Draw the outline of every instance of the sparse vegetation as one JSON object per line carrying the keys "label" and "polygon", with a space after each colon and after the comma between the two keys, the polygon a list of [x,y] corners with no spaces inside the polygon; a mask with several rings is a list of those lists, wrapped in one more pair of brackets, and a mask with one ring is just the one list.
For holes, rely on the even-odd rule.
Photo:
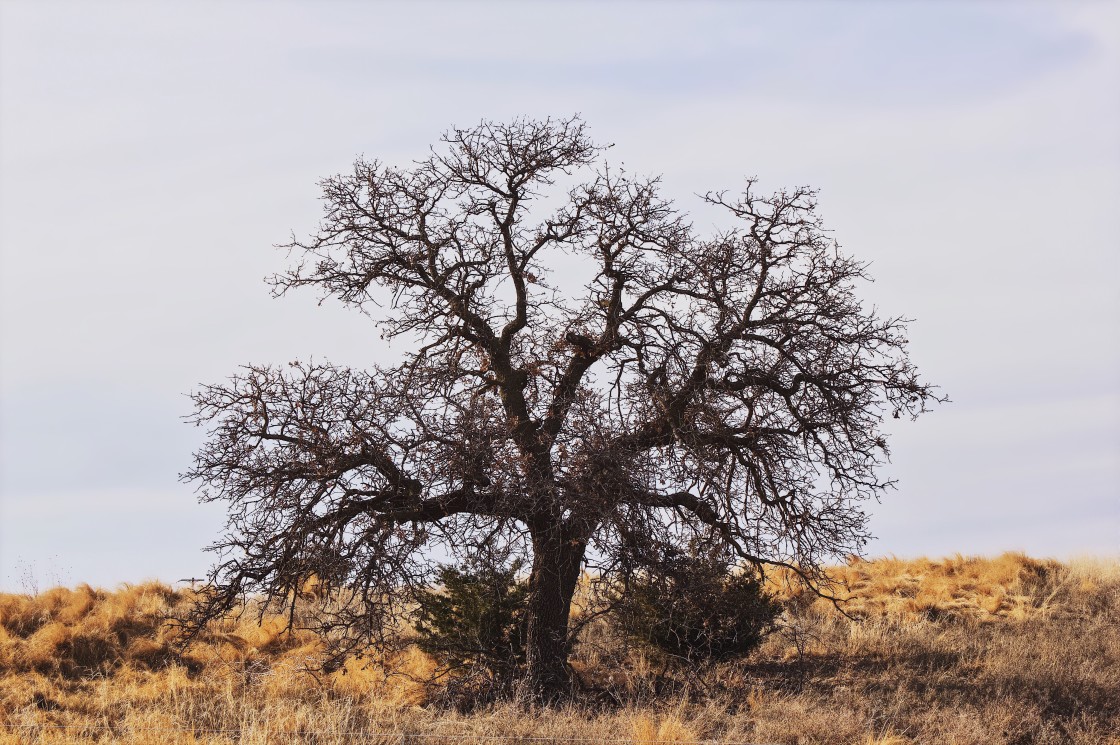
{"label": "sparse vegetation", "polygon": [[635,743],[692,741],[867,744],[946,743],[1084,743],[1117,745],[1120,721],[1120,562],[1059,563],[1010,554],[991,559],[853,561],[830,572],[848,587],[847,616],[775,574],[768,581],[785,608],[781,629],[743,662],[714,665],[695,684],[685,679],[668,693],[656,691],[654,663],[640,647],[626,644],[603,618],[589,621],[571,660],[585,693],[564,708],[523,710],[497,703],[466,714],[431,703],[439,696],[435,660],[413,646],[349,662],[334,673],[312,672],[323,642],[310,630],[282,634],[286,619],[267,615],[260,625],[253,614],[223,619],[183,655],[174,653],[175,630],[163,621],[165,614],[191,601],[191,592],[149,583],[108,592],[84,587],[0,598],[0,743],[351,743],[368,733],[405,732],[428,744],[468,740],[472,736],[618,739]]}

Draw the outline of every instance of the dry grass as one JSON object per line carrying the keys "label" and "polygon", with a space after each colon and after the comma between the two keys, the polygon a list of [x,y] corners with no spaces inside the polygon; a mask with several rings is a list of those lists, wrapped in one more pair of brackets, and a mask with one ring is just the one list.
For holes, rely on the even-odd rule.
{"label": "dry grass", "polygon": [[404,733],[431,745],[480,737],[612,740],[633,743],[698,741],[902,745],[913,743],[1120,743],[1120,562],[1084,560],[1064,564],[1009,554],[993,559],[855,561],[832,572],[847,588],[846,617],[830,604],[802,593],[787,592],[787,626],[748,661],[695,674],[663,673],[661,664],[619,642],[604,624],[591,626],[572,663],[592,695],[566,709],[524,712],[502,705],[466,714],[427,705],[434,691],[423,682],[433,669],[430,660],[412,648],[380,666],[352,662],[335,674],[317,676],[305,670],[320,652],[315,639],[305,634],[284,635],[280,619],[226,621],[181,658],[170,651],[174,631],[161,620],[167,611],[189,601],[189,594],[152,583],[110,591],[59,588],[34,596],[0,594],[0,743],[303,743],[398,742],[398,737],[378,738],[375,733]]}

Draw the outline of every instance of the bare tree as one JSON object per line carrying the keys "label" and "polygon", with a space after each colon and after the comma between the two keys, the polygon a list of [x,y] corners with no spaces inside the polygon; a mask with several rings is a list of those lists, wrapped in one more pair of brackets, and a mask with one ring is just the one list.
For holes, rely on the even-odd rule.
{"label": "bare tree", "polygon": [[[735,228],[702,238],[659,192],[659,179],[640,179],[600,164],[603,148],[591,143],[580,119],[490,123],[446,133],[430,157],[406,170],[358,159],[352,172],[322,181],[325,215],[316,236],[288,245],[298,261],[272,280],[276,294],[306,285],[372,315],[387,338],[403,337],[416,346],[402,364],[363,372],[322,364],[247,368],[226,383],[197,390],[195,422],[212,428],[186,479],[199,481],[202,499],[229,502],[229,523],[206,601],[195,610],[197,624],[226,611],[250,594],[289,606],[311,578],[334,600],[315,620],[340,655],[380,639],[413,590],[433,578],[433,555],[479,551],[530,556],[526,690],[549,699],[569,686],[570,608],[578,578],[590,561],[606,573],[644,542],[698,539],[716,543],[755,566],[788,565],[812,582],[827,559],[859,550],[868,537],[862,504],[891,485],[876,474],[888,451],[881,426],[885,414],[917,416],[938,398],[906,357],[905,319],[880,318],[854,295],[866,267],[842,254],[815,214],[814,192],[806,187],[759,197],[751,180],[741,194],[710,193],[701,198],[726,210]],[[560,255],[589,278],[578,298],[554,285]]]}

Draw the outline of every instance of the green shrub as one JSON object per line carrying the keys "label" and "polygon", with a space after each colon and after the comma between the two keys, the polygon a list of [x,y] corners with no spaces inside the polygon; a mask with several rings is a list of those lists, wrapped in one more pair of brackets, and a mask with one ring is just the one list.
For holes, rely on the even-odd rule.
{"label": "green shrub", "polygon": [[766,593],[760,576],[752,570],[735,570],[723,559],[687,555],[673,552],[637,572],[617,595],[613,618],[619,630],[631,639],[676,659],[694,663],[727,661],[745,656],[758,647],[763,639],[775,626],[775,620],[782,610],[778,602]]}
{"label": "green shrub", "polygon": [[522,564],[515,563],[509,567],[476,566],[463,569],[444,565],[438,573],[440,589],[423,592],[419,599],[415,628],[418,635],[417,647],[435,658],[448,678],[449,688],[461,693],[470,691],[472,699],[487,691],[495,695],[508,691],[525,662],[525,606],[527,586],[516,578]]}

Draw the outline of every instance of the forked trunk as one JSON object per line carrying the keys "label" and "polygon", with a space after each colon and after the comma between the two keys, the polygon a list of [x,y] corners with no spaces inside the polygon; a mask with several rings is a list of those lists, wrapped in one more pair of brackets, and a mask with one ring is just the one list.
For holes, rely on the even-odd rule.
{"label": "forked trunk", "polygon": [[579,577],[586,546],[586,541],[569,539],[559,527],[532,533],[534,554],[533,565],[529,583],[527,640],[527,668],[521,697],[538,702],[552,702],[570,692],[571,682],[567,661],[569,649],[568,626],[572,600]]}

